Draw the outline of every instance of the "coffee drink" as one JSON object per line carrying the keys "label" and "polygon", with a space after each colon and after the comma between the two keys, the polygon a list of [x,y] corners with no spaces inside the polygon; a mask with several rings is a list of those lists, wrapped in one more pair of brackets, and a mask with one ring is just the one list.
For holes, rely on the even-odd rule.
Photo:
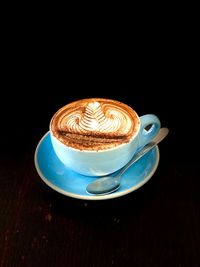
{"label": "coffee drink", "polygon": [[80,150],[95,151],[110,149],[125,143],[127,143],[138,133],[140,121],[138,116],[134,110],[127,105],[115,100],[99,98],[90,98],[76,101],[66,105],[56,112],[51,121],[50,126],[52,134],[62,143],[69,147]]}
{"label": "coffee drink", "polygon": [[[103,176],[115,172],[127,164],[136,152],[138,150],[150,142],[157,134],[160,128],[160,121],[154,114],[147,114],[139,117],[133,109],[127,105],[115,100],[99,98],[89,98],[80,100],[70,103],[58,110],[52,118],[50,124],[50,134],[52,147],[57,157],[67,168],[80,174],[88,176]],[[149,130],[146,129],[150,126]]]}

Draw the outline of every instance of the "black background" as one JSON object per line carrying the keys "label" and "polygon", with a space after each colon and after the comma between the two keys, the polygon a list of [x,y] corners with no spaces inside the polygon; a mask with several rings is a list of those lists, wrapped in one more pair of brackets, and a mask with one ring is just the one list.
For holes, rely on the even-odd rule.
{"label": "black background", "polygon": [[[146,38],[147,44],[137,41],[137,47],[127,47],[130,43],[127,39],[125,47],[121,48],[114,43],[110,45],[106,41],[96,45],[97,37],[90,45],[80,37],[81,45],[71,41],[67,46],[60,39],[54,48],[51,37],[43,43],[43,34],[37,39],[27,34],[25,39],[17,35],[8,41],[2,75],[1,116],[0,149],[0,175],[1,183],[0,206],[0,266],[173,266],[200,266],[200,237],[199,186],[198,159],[193,153],[198,139],[195,116],[197,111],[198,101],[195,90],[192,67],[181,41],[177,41],[176,30],[169,40],[162,37],[157,40]],[[160,118],[162,126],[170,129],[170,135],[159,145],[161,157],[159,166],[155,174],[149,182],[137,191],[118,199],[96,202],[79,200],[60,195],[43,184],[35,169],[33,159],[36,146],[40,139],[48,130],[51,117],[60,107],[72,101],[88,97],[101,97],[115,99],[130,105],[139,115],[154,113]]]}

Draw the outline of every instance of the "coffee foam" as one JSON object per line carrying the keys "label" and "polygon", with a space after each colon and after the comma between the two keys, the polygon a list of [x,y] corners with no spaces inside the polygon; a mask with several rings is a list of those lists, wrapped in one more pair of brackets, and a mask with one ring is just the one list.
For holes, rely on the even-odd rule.
{"label": "coffee foam", "polygon": [[118,145],[129,142],[137,131],[139,126],[139,120],[136,113],[128,106],[118,101],[108,99],[94,98],[89,99],[82,99],[69,104],[60,109],[53,117],[51,123],[51,129],[54,136],[64,144],[73,148],[83,150],[102,150],[112,148]]}

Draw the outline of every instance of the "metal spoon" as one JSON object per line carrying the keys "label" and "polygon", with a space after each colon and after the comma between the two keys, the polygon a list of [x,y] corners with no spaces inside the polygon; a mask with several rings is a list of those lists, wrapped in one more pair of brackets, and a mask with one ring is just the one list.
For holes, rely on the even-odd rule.
{"label": "metal spoon", "polygon": [[155,138],[141,150],[135,155],[133,157],[120,171],[116,176],[106,176],[98,179],[89,184],[86,188],[86,190],[89,194],[96,195],[104,195],[109,194],[115,191],[120,187],[122,174],[134,163],[138,160],[144,155],[148,152],[166,137],[169,131],[168,128],[161,128],[159,132]]}

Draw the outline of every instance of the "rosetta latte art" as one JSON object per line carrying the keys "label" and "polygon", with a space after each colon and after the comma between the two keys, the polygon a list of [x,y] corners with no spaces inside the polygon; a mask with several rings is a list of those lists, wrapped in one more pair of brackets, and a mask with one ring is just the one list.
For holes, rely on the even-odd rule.
{"label": "rosetta latte art", "polygon": [[92,102],[94,103],[89,103],[86,107],[84,112],[79,111],[75,111],[71,114],[64,115],[60,123],[61,128],[65,128],[69,131],[73,133],[86,133],[90,132],[105,133],[126,133],[130,130],[131,126],[131,121],[129,117],[123,110],[117,110],[115,106],[111,107],[113,106],[102,104],[101,106],[99,102]]}
{"label": "rosetta latte art", "polygon": [[52,130],[54,135],[62,142],[74,148],[90,150],[98,150],[110,148],[120,144],[128,142],[133,135],[137,128],[138,119],[137,119],[134,111],[126,105],[114,100],[98,99],[87,99],[70,103],[72,104],[67,105],[55,114],[52,121]]}

